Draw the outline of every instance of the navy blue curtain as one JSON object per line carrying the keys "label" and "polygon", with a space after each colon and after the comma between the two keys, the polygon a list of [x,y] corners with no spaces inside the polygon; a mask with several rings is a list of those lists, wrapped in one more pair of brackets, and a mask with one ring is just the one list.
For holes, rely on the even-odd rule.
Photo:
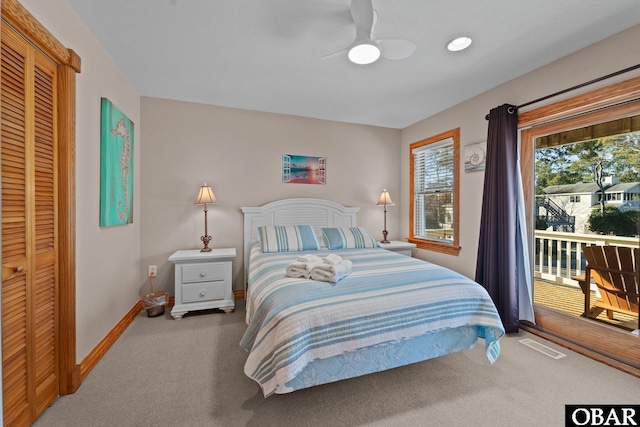
{"label": "navy blue curtain", "polygon": [[479,243],[475,280],[486,288],[497,308],[507,333],[517,332],[519,327],[518,283],[517,260],[517,190],[518,176],[517,123],[518,119],[516,107],[506,104],[490,110],[489,118],[485,172]]}

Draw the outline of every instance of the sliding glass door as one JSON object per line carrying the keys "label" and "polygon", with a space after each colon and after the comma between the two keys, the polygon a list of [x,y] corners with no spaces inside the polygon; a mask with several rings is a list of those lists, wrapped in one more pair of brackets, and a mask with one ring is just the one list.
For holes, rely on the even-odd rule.
{"label": "sliding glass door", "polygon": [[[588,104],[593,102],[589,94],[521,115],[522,172],[528,213],[530,242],[534,279],[534,307],[537,328],[571,343],[579,344],[587,352],[601,355],[640,370],[640,350],[637,337],[631,333],[638,328],[637,302],[630,310],[599,310],[594,305],[602,296],[593,284],[585,285],[583,276],[586,264],[583,248],[589,245],[622,246],[636,248],[640,245],[640,100],[640,77],[626,82],[630,91],[636,93],[636,99],[604,106],[600,100],[597,107],[590,108]],[[584,111],[575,112],[576,100],[584,100]],[[589,293],[589,309],[585,310],[585,293]],[[607,93],[596,91],[594,97],[601,93],[604,98]]]}
{"label": "sliding glass door", "polygon": [[595,284],[581,287],[586,265],[583,248],[590,245],[619,246],[637,248],[639,244],[640,168],[640,115],[590,125],[542,136],[535,138],[534,167],[534,219],[535,223],[534,242],[535,303],[573,316],[583,316],[630,332],[638,328],[638,313],[625,305],[616,310],[604,310],[596,306],[585,315],[584,301],[588,291],[591,306],[605,298]]}

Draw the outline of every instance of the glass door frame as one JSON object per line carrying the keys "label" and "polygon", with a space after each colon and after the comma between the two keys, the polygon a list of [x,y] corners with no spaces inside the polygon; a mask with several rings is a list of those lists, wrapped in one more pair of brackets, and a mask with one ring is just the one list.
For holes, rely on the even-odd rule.
{"label": "glass door frame", "polygon": [[[523,183],[527,216],[527,228],[530,241],[530,253],[533,257],[534,203],[534,155],[535,149],[534,142],[537,137],[566,130],[640,114],[640,76],[559,102],[520,114],[518,126],[521,138],[521,171]],[[538,305],[534,303],[535,325],[525,324],[523,328],[595,359],[604,362],[636,376],[640,377],[640,338],[612,326],[599,324],[586,318],[572,316]]]}

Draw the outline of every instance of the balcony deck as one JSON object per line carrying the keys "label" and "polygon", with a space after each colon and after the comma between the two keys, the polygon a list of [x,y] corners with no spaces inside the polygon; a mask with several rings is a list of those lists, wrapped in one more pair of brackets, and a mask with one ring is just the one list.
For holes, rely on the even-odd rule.
{"label": "balcony deck", "polygon": [[[575,316],[581,316],[584,311],[584,295],[579,288],[568,285],[554,283],[536,278],[534,285],[534,303]],[[632,316],[621,313],[614,313],[614,319],[608,319],[605,312],[601,312],[595,320],[601,322],[631,331],[637,328],[638,322],[638,316]],[[596,299],[595,291],[592,291],[591,299],[592,301]]]}

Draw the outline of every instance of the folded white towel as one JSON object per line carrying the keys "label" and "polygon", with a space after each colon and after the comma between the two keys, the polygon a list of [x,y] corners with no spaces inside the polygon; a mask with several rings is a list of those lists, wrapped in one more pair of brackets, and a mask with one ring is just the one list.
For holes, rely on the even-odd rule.
{"label": "folded white towel", "polygon": [[352,262],[349,260],[343,260],[339,265],[331,265],[323,262],[319,263],[312,267],[311,272],[311,279],[333,283],[337,283],[352,272]]}
{"label": "folded white towel", "polygon": [[297,261],[300,262],[308,262],[306,263],[313,262],[317,262],[322,261],[320,257],[314,254],[306,254],[304,255],[298,256]]}
{"label": "folded white towel", "polygon": [[319,257],[318,261],[311,262],[307,262],[295,261],[288,265],[286,269],[286,275],[290,277],[297,278],[304,278],[309,279],[311,275],[311,271],[313,267],[319,264],[323,264]]}
{"label": "folded white towel", "polygon": [[332,265],[336,265],[340,264],[343,260],[341,256],[334,254],[329,254],[323,258],[323,262]]}

